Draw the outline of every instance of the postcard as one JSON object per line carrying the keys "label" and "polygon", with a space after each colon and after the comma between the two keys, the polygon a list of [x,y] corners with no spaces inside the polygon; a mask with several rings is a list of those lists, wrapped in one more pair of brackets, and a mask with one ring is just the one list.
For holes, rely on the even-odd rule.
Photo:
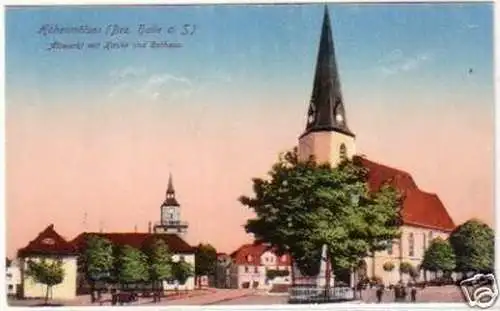
{"label": "postcard", "polygon": [[6,293],[9,306],[118,306],[346,304],[454,303],[487,309],[497,301],[498,287],[494,272],[494,122],[493,3],[366,3],[131,5],[91,5],[5,6],[6,200]]}

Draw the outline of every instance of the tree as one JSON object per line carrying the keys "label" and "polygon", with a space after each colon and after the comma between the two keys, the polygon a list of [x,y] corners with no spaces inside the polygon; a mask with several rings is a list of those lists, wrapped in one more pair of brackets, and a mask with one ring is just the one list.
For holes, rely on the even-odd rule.
{"label": "tree", "polygon": [[453,271],[456,267],[456,257],[452,247],[449,242],[438,237],[431,241],[431,243],[428,248],[425,252],[424,257],[421,264],[421,268],[427,271],[431,271],[435,273],[439,271],[448,272]]}
{"label": "tree", "polygon": [[450,234],[449,241],[454,251],[456,258],[456,270],[463,273],[476,272],[486,272],[486,273],[494,271],[494,245],[495,233],[488,225],[476,219],[472,219],[455,228],[455,230]]}
{"label": "tree", "polygon": [[63,281],[65,273],[63,268],[63,264],[62,260],[51,260],[49,261],[43,258],[39,261],[30,260],[27,262],[28,268],[26,274],[33,279],[37,283],[45,284],[46,286],[45,304],[47,304],[49,297],[49,293],[54,285],[60,284]]}
{"label": "tree", "polygon": [[[165,242],[161,239],[155,239],[152,243],[147,246],[145,252],[148,258],[149,274],[152,285],[155,292],[158,290],[158,285],[163,281],[172,277],[173,276],[172,265],[172,255],[167,246]],[[154,294],[154,302],[160,301],[160,295]]]}
{"label": "tree", "polygon": [[410,274],[411,270],[413,269],[413,265],[409,262],[401,262],[400,265],[399,269],[402,274]]}
{"label": "tree", "polygon": [[393,271],[395,267],[394,263],[393,263],[389,261],[383,264],[383,267],[384,271],[388,272]]}
{"label": "tree", "polygon": [[247,220],[246,231],[253,234],[257,243],[266,243],[280,254],[289,253],[303,274],[315,276],[318,272],[322,245],[326,243],[334,271],[348,270],[354,269],[359,261],[372,251],[385,247],[382,242],[389,241],[400,236],[399,227],[399,198],[393,189],[387,185],[377,192],[369,191],[367,183],[367,171],[359,162],[346,160],[334,168],[327,164],[318,165],[312,157],[307,161],[299,161],[296,148],[292,151],[286,152],[272,168],[267,179],[253,178],[254,197],[241,196],[238,200],[256,213],[256,218]]}
{"label": "tree", "polygon": [[95,303],[95,282],[103,280],[109,280],[113,269],[114,262],[113,249],[113,245],[109,240],[95,235],[87,237],[86,245],[87,245],[82,257],[84,270],[86,278],[90,286],[91,301]]}
{"label": "tree", "polygon": [[209,276],[214,275],[216,269],[217,259],[217,251],[212,245],[208,244],[199,244],[196,249],[195,256],[195,274],[198,279],[197,282],[201,287],[201,283],[199,279],[201,276],[205,275]]}
{"label": "tree", "polygon": [[194,273],[192,265],[188,263],[183,259],[178,260],[180,261],[174,263],[173,268],[173,277],[177,280],[180,285],[184,285],[188,279],[190,277],[194,276]]}
{"label": "tree", "polygon": [[117,274],[117,279],[120,284],[128,284],[140,282],[149,280],[149,271],[147,263],[148,259],[146,255],[138,249],[134,248],[127,245],[122,248],[118,259]]}

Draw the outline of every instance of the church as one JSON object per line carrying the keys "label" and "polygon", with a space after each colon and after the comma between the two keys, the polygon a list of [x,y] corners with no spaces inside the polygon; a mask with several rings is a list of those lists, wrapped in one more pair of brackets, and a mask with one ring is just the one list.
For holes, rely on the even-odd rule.
{"label": "church", "polygon": [[[409,279],[409,275],[400,275],[399,267],[402,262],[410,263],[413,267],[418,268],[423,258],[424,254],[432,239],[439,237],[446,239],[455,227],[454,223],[443,204],[437,195],[420,189],[410,174],[402,170],[385,165],[356,154],[356,136],[353,130],[349,127],[346,108],[347,104],[342,96],[340,78],[338,70],[330,18],[326,5],[323,19],[312,94],[308,110],[305,130],[299,138],[298,145],[299,159],[306,160],[313,155],[318,163],[338,164],[344,158],[352,159],[357,158],[368,171],[368,186],[372,191],[376,191],[384,184],[388,183],[397,189],[404,197],[402,209],[403,224],[401,228],[401,238],[389,244],[387,249],[365,259],[365,273],[370,278],[381,278],[385,284],[396,284],[402,276],[403,282]],[[420,280],[430,276],[421,274]]]}

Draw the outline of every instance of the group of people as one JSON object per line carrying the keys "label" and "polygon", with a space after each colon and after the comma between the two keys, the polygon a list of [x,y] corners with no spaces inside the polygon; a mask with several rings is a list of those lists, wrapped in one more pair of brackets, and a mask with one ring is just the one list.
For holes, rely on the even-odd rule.
{"label": "group of people", "polygon": [[[394,286],[394,294],[395,302],[405,302],[408,294],[408,290],[406,286],[400,281],[399,283]],[[384,295],[385,287],[383,284],[379,284],[376,290],[377,302],[381,303],[383,295]],[[416,302],[417,289],[416,288],[413,284],[409,284],[411,302]]]}

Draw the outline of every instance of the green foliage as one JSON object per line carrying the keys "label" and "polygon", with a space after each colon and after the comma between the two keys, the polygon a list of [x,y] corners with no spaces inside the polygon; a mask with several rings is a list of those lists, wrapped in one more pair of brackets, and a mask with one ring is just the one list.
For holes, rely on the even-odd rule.
{"label": "green foliage", "polygon": [[394,263],[393,263],[389,261],[383,264],[383,269],[388,272],[393,271],[395,267]]}
{"label": "green foliage", "polygon": [[208,244],[199,244],[196,250],[195,257],[195,271],[196,275],[213,275],[215,272],[217,261],[217,251],[212,245]]}
{"label": "green foliage", "polygon": [[184,285],[188,278],[194,276],[194,273],[192,265],[183,260],[179,260],[179,261],[174,263],[173,266],[173,277],[180,283],[178,284]]}
{"label": "green foliage", "polygon": [[449,240],[456,256],[456,270],[462,272],[487,272],[494,271],[494,243],[495,233],[489,226],[478,220],[473,219],[466,222],[456,228],[450,235]]}
{"label": "green foliage", "polygon": [[433,239],[431,243],[425,253],[421,266],[421,268],[425,270],[434,272],[441,271],[453,271],[456,267],[456,258],[453,249],[448,241],[444,240],[439,237]]}
{"label": "green foliage", "polygon": [[420,272],[418,268],[412,266],[408,273],[412,279],[416,280],[420,275]]}
{"label": "green foliage", "polygon": [[401,273],[406,274],[410,274],[411,270],[414,268],[412,264],[409,262],[401,262],[400,265],[399,269]]}
{"label": "green foliage", "polygon": [[150,280],[155,281],[160,281],[165,280],[171,278],[173,274],[172,269],[172,255],[168,248],[165,242],[161,239],[156,239],[146,247],[145,251],[147,258],[149,268],[149,272]]}
{"label": "green foliage", "polygon": [[133,283],[138,282],[145,281],[149,280],[148,258],[144,253],[137,249],[127,245],[121,248],[120,255],[118,259],[117,276],[118,281],[123,284]]}
{"label": "green foliage", "polygon": [[96,281],[105,279],[109,279],[112,272],[114,263],[113,248],[113,244],[108,240],[98,236],[92,235],[87,238],[87,246],[83,255],[83,259],[84,269],[87,279],[91,281]]}
{"label": "green foliage", "polygon": [[377,193],[369,193],[366,181],[367,171],[359,163],[345,161],[334,168],[328,165],[317,165],[313,159],[298,161],[297,149],[284,154],[272,168],[267,179],[253,178],[254,197],[241,196],[239,202],[256,212],[256,218],[248,220],[245,229],[253,234],[257,242],[267,243],[276,248],[279,254],[290,253],[304,275],[314,275],[318,273],[322,245],[327,244],[333,269],[349,269],[355,267],[360,258],[364,258],[369,253],[386,247],[384,242],[400,237],[399,226],[400,197],[392,187],[385,186]]}
{"label": "green foliage", "polygon": [[277,277],[285,277],[289,275],[290,274],[288,270],[277,270],[271,269],[266,272],[266,277],[270,280],[272,280]]}
{"label": "green foliage", "polygon": [[59,284],[64,280],[65,272],[63,268],[63,264],[62,260],[47,260],[43,258],[39,261],[35,261],[31,260],[27,262],[28,267],[26,273],[30,277],[36,282],[47,286],[46,291],[45,301],[49,300],[48,299],[48,294],[51,287],[55,285]]}

